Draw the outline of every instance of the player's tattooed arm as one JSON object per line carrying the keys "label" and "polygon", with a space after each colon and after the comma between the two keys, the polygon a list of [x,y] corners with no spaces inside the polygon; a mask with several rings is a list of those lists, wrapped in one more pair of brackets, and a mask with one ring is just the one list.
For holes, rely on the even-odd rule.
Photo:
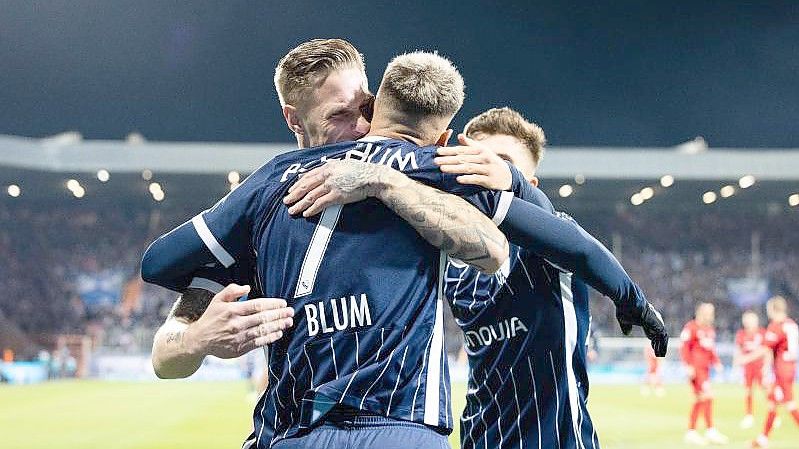
{"label": "player's tattooed arm", "polygon": [[240,356],[254,349],[271,343],[282,337],[284,331],[293,325],[293,311],[284,300],[277,298],[257,298],[242,302],[236,300],[250,291],[249,287],[230,284],[217,294],[198,289],[190,289],[176,301],[166,321],[157,332],[154,339],[152,361],[156,376],[163,378],[185,378],[197,371],[206,355],[212,355],[222,358],[232,358]]}
{"label": "player's tattooed arm", "polygon": [[293,214],[301,213],[306,217],[315,215],[330,205],[356,202],[369,197],[375,197],[406,221],[426,240],[451,256],[459,259],[487,273],[494,273],[509,256],[509,247],[506,238],[492,221],[464,199],[438,190],[412,180],[400,172],[387,167],[350,160],[328,162],[323,166],[309,172],[290,188],[284,202],[291,205],[289,212]]}

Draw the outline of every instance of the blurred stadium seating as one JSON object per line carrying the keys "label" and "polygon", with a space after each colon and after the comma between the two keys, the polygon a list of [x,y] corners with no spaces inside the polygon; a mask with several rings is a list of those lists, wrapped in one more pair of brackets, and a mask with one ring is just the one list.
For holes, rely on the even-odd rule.
{"label": "blurred stadium seating", "polygon": [[[141,283],[138,273],[139,257],[150,240],[218,200],[258,165],[290,147],[286,145],[172,144],[145,142],[84,142],[74,135],[69,139],[44,140],[0,137],[0,182],[4,188],[0,204],[0,292],[0,318],[8,323],[0,334],[0,348],[13,348],[17,360],[35,359],[41,349],[56,350],[59,335],[90,336],[95,354],[148,354],[153,332],[162,321],[175,297],[173,293]],[[567,211],[613,250],[650,298],[662,309],[671,332],[675,337],[699,300],[716,302],[720,341],[731,341],[742,309],[759,306],[770,294],[783,294],[797,306],[799,295],[799,256],[790,249],[799,247],[799,209],[786,202],[798,174],[788,175],[761,153],[744,151],[706,152],[690,155],[671,149],[652,150],[562,149],[550,149],[543,166],[543,187],[559,208]],[[594,329],[599,336],[618,336],[610,302],[598,297],[593,302]],[[459,331],[450,320],[448,349],[455,356],[460,348]],[[709,203],[704,192],[719,191],[726,183],[733,186],[731,196],[720,193]],[[713,163],[718,153],[730,161],[721,172]],[[750,159],[761,162],[742,171]],[[798,157],[789,150],[779,157]],[[754,173],[751,184],[741,178]],[[666,173],[677,181],[661,179]]]}

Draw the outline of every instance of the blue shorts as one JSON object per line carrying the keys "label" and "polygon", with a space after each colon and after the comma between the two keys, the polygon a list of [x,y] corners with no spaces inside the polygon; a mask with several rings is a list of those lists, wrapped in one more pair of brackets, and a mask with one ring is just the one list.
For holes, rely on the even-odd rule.
{"label": "blue shorts", "polygon": [[391,449],[408,449],[412,448],[427,449],[451,449],[447,437],[425,425],[408,421],[397,420],[380,416],[357,416],[344,420],[327,420],[323,423],[306,434],[296,437],[280,440],[273,445],[272,449]]}

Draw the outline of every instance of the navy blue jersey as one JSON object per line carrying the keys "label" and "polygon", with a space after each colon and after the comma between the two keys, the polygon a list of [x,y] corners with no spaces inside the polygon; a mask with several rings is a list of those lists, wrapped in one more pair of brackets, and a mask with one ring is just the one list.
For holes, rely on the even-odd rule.
{"label": "navy blue jersey", "polygon": [[[586,407],[588,384],[585,359],[590,317],[587,286],[571,274],[528,250],[512,245],[510,260],[497,275],[489,276],[453,260],[448,264],[446,278],[446,295],[456,320],[463,332],[470,368],[466,405],[461,418],[461,447],[465,449],[480,448],[598,448],[599,443]],[[551,205],[545,197],[534,202],[551,211]],[[566,222],[572,220],[561,214],[555,214]]]}
{"label": "navy blue jersey", "polygon": [[[480,191],[457,183],[454,176],[442,174],[433,163],[436,147],[420,148],[403,141],[383,140],[368,142],[349,142],[283,154],[266,164],[220,202],[163,238],[182,244],[181,255],[166,257],[173,265],[189,265],[162,284],[178,290],[204,277],[198,276],[197,267],[217,263],[232,271],[231,279],[246,277],[248,264],[255,260],[257,288],[264,296],[285,298],[296,311],[294,327],[268,348],[269,387],[254,411],[255,447],[265,447],[315,424],[333,405],[340,404],[395,418],[427,424],[447,432],[452,429],[448,370],[443,348],[443,272],[446,260],[438,250],[421,239],[414,229],[378,201],[370,199],[351,205],[329,207],[319,216],[308,219],[290,216],[281,201],[296,176],[332,158],[351,158],[389,166],[405,173],[412,178],[449,192],[464,195],[487,215],[501,217],[512,193]],[[158,277],[154,268],[144,269],[158,259],[163,244],[156,242],[146,254],[142,270],[150,280]],[[191,238],[204,244],[197,250]]]}

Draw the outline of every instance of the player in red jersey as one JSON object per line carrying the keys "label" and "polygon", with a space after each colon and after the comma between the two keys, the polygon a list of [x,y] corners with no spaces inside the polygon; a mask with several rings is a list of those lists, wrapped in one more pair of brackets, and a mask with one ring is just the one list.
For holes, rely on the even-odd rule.
{"label": "player in red jersey", "polygon": [[647,364],[647,373],[645,383],[641,389],[641,394],[647,396],[652,393],[659,397],[665,396],[665,390],[662,383],[661,371],[663,358],[657,358],[654,351],[648,344],[644,349],[644,354]]}
{"label": "player in red jersey", "polygon": [[754,422],[753,413],[753,399],[754,387],[764,387],[764,373],[766,365],[761,348],[763,347],[765,330],[759,324],[759,316],[753,311],[749,310],[742,314],[742,328],[736,333],[736,345],[735,364],[743,367],[744,384],[746,389],[745,404],[745,415],[740,426],[745,429],[751,428]]}
{"label": "player in red jersey", "polygon": [[[681,334],[682,345],[681,350],[681,356],[695,395],[695,400],[690,414],[689,429],[685,436],[685,442],[690,444],[705,445],[709,443],[718,444],[725,444],[729,440],[713,426],[713,397],[710,385],[710,367],[723,368],[715,349],[714,306],[709,303],[701,303],[696,307],[695,319],[686,324]],[[700,435],[696,430],[696,426],[700,413],[704,418],[707,427],[704,436]]]}
{"label": "player in red jersey", "polygon": [[768,447],[768,436],[773,427],[779,405],[784,405],[799,426],[799,411],[793,397],[793,383],[796,375],[797,363],[799,356],[799,327],[787,314],[787,302],[783,297],[778,296],[769,300],[767,304],[767,311],[770,322],[765,334],[764,343],[772,353],[775,381],[769,396],[769,409],[763,432],[752,444],[752,447],[761,448]]}

